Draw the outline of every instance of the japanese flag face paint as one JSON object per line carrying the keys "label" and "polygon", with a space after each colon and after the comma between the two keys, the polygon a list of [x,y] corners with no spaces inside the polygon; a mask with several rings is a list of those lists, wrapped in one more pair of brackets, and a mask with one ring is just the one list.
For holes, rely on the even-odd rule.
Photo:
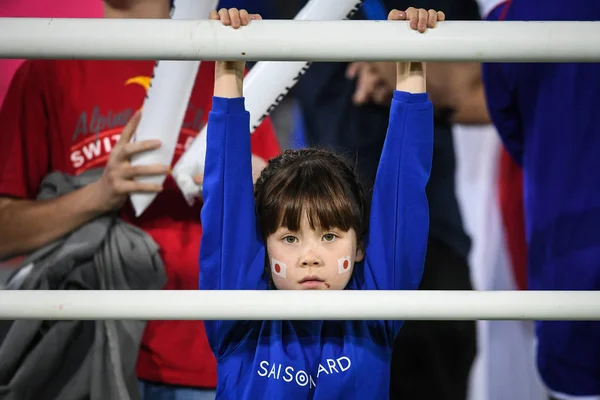
{"label": "japanese flag face paint", "polygon": [[351,271],[351,259],[348,255],[348,257],[344,257],[337,260],[338,266],[338,274],[342,274],[347,273]]}
{"label": "japanese flag face paint", "polygon": [[271,270],[273,274],[283,278],[286,278],[287,274],[286,271],[287,267],[286,264],[273,258],[271,260]]}

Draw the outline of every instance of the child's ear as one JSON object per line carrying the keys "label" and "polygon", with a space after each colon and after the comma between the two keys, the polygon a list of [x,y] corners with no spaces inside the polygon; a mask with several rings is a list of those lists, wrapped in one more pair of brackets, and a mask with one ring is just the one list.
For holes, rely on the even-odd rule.
{"label": "child's ear", "polygon": [[358,245],[355,258],[355,262],[359,262],[363,261],[365,255],[364,246],[362,242]]}

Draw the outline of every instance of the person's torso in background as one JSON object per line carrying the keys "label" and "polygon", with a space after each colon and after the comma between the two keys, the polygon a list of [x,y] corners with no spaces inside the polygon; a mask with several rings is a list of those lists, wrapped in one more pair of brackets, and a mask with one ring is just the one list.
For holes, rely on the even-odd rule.
{"label": "person's torso in background", "polygon": [[[90,168],[103,167],[124,126],[135,112],[141,108],[153,73],[154,61],[35,61],[47,64],[47,80],[53,85],[46,101],[49,125],[47,134],[51,135],[50,169],[77,175]],[[159,244],[168,279],[165,289],[198,289],[198,261],[201,232],[199,204],[193,207],[188,206],[171,177],[167,177],[163,191],[140,217],[136,219],[129,202],[121,214],[127,221],[144,229]],[[214,378],[215,362],[209,349],[201,322],[185,321],[149,321],[144,335],[138,361],[138,374],[141,378],[183,384],[187,377],[175,376],[178,368],[184,373],[206,374],[211,382]],[[199,83],[195,86],[176,147],[174,161],[178,158],[205,122],[210,109],[212,78],[209,64],[201,63],[203,72],[198,74]],[[190,357],[195,359],[194,365],[187,361]]]}
{"label": "person's torso in background", "polygon": [[[597,265],[597,257],[600,252],[600,237],[597,232],[600,221],[600,164],[598,156],[600,149],[600,127],[597,110],[600,99],[600,63],[514,63],[502,65],[503,75],[518,107],[520,130],[524,136],[508,144],[508,148],[524,169],[524,194],[531,288],[575,289],[585,281],[587,286],[600,281],[596,271],[585,266]],[[563,1],[516,0],[492,12],[504,13],[505,20],[534,21],[600,21],[600,2],[593,0],[575,0],[566,7]],[[559,273],[561,264],[570,265],[563,273]],[[579,273],[572,273],[572,264],[577,264]],[[548,274],[548,268],[555,272]]]}
{"label": "person's torso in background", "polygon": [[[49,169],[77,175],[88,169],[105,166],[112,149],[119,139],[122,129],[134,113],[141,108],[150,83],[154,66],[154,61],[66,61],[38,61],[46,64],[46,79],[49,84],[46,104],[47,120],[51,122],[46,131],[50,136]],[[200,206],[188,207],[172,178],[168,176],[164,185],[164,190],[139,218],[135,218],[129,203],[121,214],[125,219],[147,231],[159,245],[167,269],[168,279],[167,289],[196,289],[198,285],[198,243],[201,233],[199,217]],[[212,82],[211,65],[203,63],[198,78],[199,83],[194,88],[175,150],[174,164],[205,123],[211,102],[211,90],[206,89]],[[169,231],[178,232],[169,236]]]}
{"label": "person's torso in background", "polygon": [[[48,172],[56,170],[71,174],[78,174],[86,170],[104,166],[123,128],[134,113],[141,108],[152,77],[154,61],[55,61],[37,60],[27,62],[21,67],[29,67],[39,84],[45,114],[42,118],[50,122],[45,128],[48,148],[38,149],[47,152]],[[197,290],[199,274],[198,258],[202,231],[200,221],[200,204],[189,207],[171,176],[167,176],[163,190],[143,214],[136,219],[129,201],[121,214],[125,220],[145,230],[160,247],[168,279],[165,290]],[[202,321],[150,321],[147,326],[138,358],[138,374],[141,378],[164,383],[214,388],[216,384],[216,363],[208,345]],[[173,166],[206,122],[211,107],[214,76],[214,62],[202,62],[180,132],[175,151]],[[278,152],[277,144],[267,119],[252,137],[253,152],[267,160]],[[30,187],[32,195],[38,191],[35,187]]]}

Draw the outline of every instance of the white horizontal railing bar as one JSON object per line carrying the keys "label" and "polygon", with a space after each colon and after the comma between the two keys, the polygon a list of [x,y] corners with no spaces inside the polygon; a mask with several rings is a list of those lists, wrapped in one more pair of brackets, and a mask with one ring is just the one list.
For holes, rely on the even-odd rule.
{"label": "white horizontal railing bar", "polygon": [[582,291],[363,291],[142,291],[19,291],[5,290],[0,292],[0,319],[32,319],[91,320],[113,319],[140,320],[310,320],[410,320],[414,319],[451,320],[600,320],[600,292]]}
{"label": "white horizontal railing bar", "polygon": [[0,58],[86,59],[250,60],[299,61],[383,61],[406,60],[429,61],[481,61],[558,62],[563,61],[600,62],[600,22],[580,22],[446,21],[423,35],[411,30],[406,22],[375,21],[303,21],[281,20],[254,21],[248,26],[237,30],[223,26],[217,21],[130,19],[84,19],[0,18]]}

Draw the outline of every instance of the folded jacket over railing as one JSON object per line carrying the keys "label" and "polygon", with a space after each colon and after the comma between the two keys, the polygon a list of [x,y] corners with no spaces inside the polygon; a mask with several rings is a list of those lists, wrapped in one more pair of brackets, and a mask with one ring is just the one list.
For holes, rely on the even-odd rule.
{"label": "folded jacket over railing", "polygon": [[[68,321],[19,320],[0,322],[0,400],[56,399],[65,400],[88,398],[92,400],[136,400],[141,398],[135,372],[137,354],[146,321]],[[69,234],[29,255],[8,281],[6,290],[160,290],[166,282],[166,276],[157,244],[142,230],[121,220],[116,214],[107,214],[89,222]],[[38,199],[52,199],[69,193],[98,179],[102,171],[97,169],[75,176],[56,172],[49,174],[42,183]]]}

